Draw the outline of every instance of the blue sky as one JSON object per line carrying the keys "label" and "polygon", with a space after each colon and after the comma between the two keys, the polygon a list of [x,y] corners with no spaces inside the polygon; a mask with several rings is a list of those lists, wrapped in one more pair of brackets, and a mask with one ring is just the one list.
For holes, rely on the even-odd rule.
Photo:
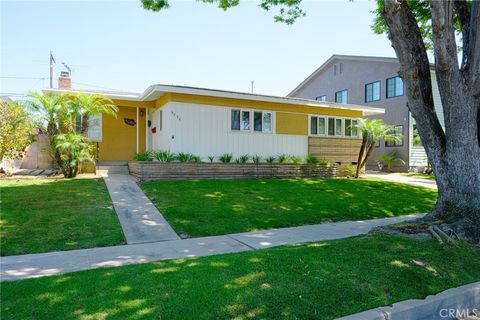
{"label": "blue sky", "polygon": [[[213,5],[192,1],[171,1],[171,9],[156,13],[144,10],[139,1],[64,1],[50,2],[38,1],[30,2],[1,0],[1,64],[0,93],[22,93],[48,86],[49,67],[48,63],[49,51],[53,51],[56,62],[54,80],[63,69],[60,62],[65,62],[73,68],[73,87],[88,89],[110,89],[140,92],[153,83],[185,85],[250,92],[250,80],[255,80],[254,92],[277,95],[285,95],[334,53],[360,55],[395,56],[386,35],[374,35],[370,28],[375,1],[304,1],[302,6],[308,14],[292,26],[272,22],[275,11],[265,12],[258,7],[258,2],[244,1],[237,7],[225,12]],[[22,77],[45,78],[28,80],[10,79],[4,77]]]}

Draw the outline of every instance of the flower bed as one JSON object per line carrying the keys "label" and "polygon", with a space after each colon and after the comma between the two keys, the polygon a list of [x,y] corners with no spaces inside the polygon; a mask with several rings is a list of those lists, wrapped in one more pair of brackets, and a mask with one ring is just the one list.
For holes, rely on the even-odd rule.
{"label": "flower bed", "polygon": [[253,163],[240,164],[234,163],[187,163],[177,162],[165,163],[153,161],[130,161],[128,164],[130,174],[135,177],[141,180],[177,179],[192,178],[201,179],[224,178],[283,178],[314,177],[329,178],[336,177],[337,173],[337,165],[320,163],[314,164],[299,164],[261,163],[257,164]]}

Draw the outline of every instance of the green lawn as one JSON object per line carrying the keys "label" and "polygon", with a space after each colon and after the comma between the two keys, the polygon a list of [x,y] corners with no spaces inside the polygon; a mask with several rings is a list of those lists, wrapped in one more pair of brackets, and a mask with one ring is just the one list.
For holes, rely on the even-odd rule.
{"label": "green lawn", "polygon": [[102,179],[30,179],[17,180],[0,180],[1,196],[1,227],[0,231],[1,251],[1,256],[84,248],[113,245],[124,242],[124,237],[117,216],[113,209],[110,197]]}
{"label": "green lawn", "polygon": [[436,202],[436,191],[425,188],[381,180],[323,179],[267,179],[265,180],[185,180],[155,181],[142,183],[141,187],[178,233],[193,236],[214,235],[320,223],[331,220],[335,221],[378,218],[414,213],[428,212]]}
{"label": "green lawn", "polygon": [[408,177],[415,178],[425,179],[433,181],[435,181],[435,177],[434,175],[430,175],[419,173],[402,173],[401,175]]}
{"label": "green lawn", "polygon": [[412,298],[421,298],[454,287],[480,280],[480,251],[465,244],[455,247],[448,245],[442,247],[435,241],[422,241],[390,236],[370,234],[360,237],[209,257],[174,260],[122,267],[92,270],[51,277],[2,283],[1,312],[2,319],[245,319],[331,319]]}

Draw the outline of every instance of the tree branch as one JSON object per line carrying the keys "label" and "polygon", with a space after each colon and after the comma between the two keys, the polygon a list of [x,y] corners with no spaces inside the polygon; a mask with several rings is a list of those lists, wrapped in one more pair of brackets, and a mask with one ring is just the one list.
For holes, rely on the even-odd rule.
{"label": "tree branch", "polygon": [[389,34],[392,44],[400,63],[400,74],[405,84],[405,93],[409,101],[408,107],[418,124],[418,130],[434,170],[437,170],[442,159],[442,156],[445,150],[445,135],[435,112],[434,106],[429,62],[422,36],[416,20],[406,1],[398,0],[385,0],[385,8],[383,14],[389,30]]}
{"label": "tree branch", "polygon": [[457,14],[460,24],[462,32],[462,62],[461,69],[463,70],[467,69],[469,55],[468,57],[469,50],[470,36],[470,21],[471,23],[470,9],[466,0],[455,0],[453,4],[454,5],[454,9]]}

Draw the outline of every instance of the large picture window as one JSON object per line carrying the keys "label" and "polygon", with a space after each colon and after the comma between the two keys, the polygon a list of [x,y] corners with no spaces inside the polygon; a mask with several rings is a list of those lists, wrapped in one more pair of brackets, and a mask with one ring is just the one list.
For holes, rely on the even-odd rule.
{"label": "large picture window", "polygon": [[398,76],[394,77],[393,77],[386,80],[387,86],[387,92],[386,96],[387,98],[391,98],[401,96],[403,96],[404,92],[404,88],[402,79]]}
{"label": "large picture window", "polygon": [[370,83],[365,85],[365,102],[369,102],[376,101],[380,100],[380,81],[375,81],[377,82]]}
{"label": "large picture window", "polygon": [[98,142],[102,141],[102,116],[100,113],[99,115],[95,115],[89,116],[89,125],[87,135],[89,140]]}

